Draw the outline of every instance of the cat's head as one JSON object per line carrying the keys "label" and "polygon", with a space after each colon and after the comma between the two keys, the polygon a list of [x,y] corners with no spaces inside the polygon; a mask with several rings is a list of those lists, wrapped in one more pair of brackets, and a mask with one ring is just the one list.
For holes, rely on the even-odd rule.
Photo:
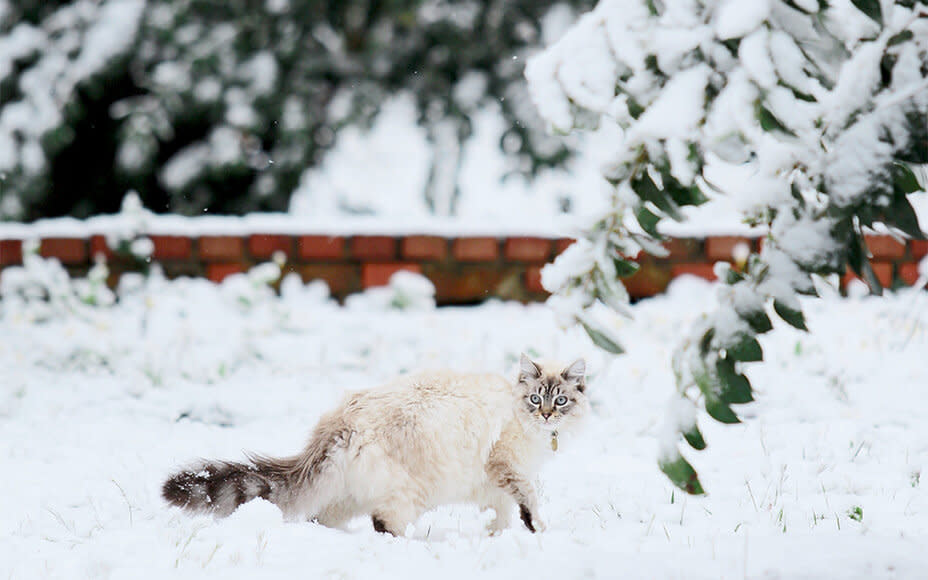
{"label": "cat's head", "polygon": [[547,431],[551,431],[563,428],[578,420],[587,412],[589,405],[586,394],[585,372],[586,368],[585,361],[580,359],[565,367],[557,364],[532,361],[523,353],[520,358],[520,369],[516,389],[520,399],[518,407],[525,422],[534,427]]}

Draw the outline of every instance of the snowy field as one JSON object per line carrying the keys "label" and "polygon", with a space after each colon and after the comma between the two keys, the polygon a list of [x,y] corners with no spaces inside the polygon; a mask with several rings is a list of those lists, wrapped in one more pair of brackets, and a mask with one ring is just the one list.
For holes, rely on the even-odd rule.
{"label": "snowy field", "polygon": [[[928,464],[928,365],[928,294],[901,293],[882,299],[832,296],[805,304],[811,335],[782,325],[762,339],[768,361],[749,367],[758,402],[740,409],[746,423],[727,427],[700,418],[709,449],[689,454],[709,494],[698,499],[676,492],[656,467],[657,439],[672,384],[668,358],[683,329],[714,300],[712,285],[691,278],[676,281],[668,294],[633,306],[635,321],[618,321],[628,354],[609,361],[580,332],[559,330],[545,306],[492,303],[472,308],[390,310],[383,296],[366,296],[343,308],[328,300],[321,287],[287,283],[281,299],[256,291],[238,277],[219,286],[200,280],[157,281],[128,291],[116,306],[52,315],[45,323],[31,320],[43,314],[7,301],[0,304],[0,578],[482,578],[923,578],[928,527],[928,482],[919,481]],[[284,523],[276,507],[257,499],[222,521],[166,508],[158,493],[168,472],[197,457],[237,459],[245,449],[277,454],[296,452],[315,420],[348,390],[374,385],[401,371],[443,365],[511,374],[521,351],[566,359],[587,356],[594,411],[585,431],[563,441],[539,477],[541,510],[549,530],[535,536],[520,527],[491,538],[482,530],[491,515],[462,505],[426,514],[402,539],[375,534],[368,521],[355,521],[346,532],[307,523]]]}

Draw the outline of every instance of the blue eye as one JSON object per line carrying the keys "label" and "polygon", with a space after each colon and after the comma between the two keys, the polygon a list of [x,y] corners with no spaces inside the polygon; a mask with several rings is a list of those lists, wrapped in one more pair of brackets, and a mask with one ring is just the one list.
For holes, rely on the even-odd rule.
{"label": "blue eye", "polygon": [[559,395],[555,400],[555,405],[560,406],[566,405],[568,401],[567,397],[563,395]]}
{"label": "blue eye", "polygon": [[536,394],[532,394],[530,397],[530,402],[535,405],[540,405],[542,401],[541,397],[540,396]]}

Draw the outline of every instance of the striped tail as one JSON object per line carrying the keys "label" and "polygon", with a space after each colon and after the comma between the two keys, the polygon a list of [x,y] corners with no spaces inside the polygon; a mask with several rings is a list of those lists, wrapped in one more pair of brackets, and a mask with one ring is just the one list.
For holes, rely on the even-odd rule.
{"label": "striped tail", "polygon": [[[207,512],[222,517],[229,515],[242,504],[259,496],[277,505],[289,518],[294,510],[307,508],[304,501],[306,494],[317,496],[329,486],[321,476],[336,455],[348,446],[352,431],[340,418],[330,416],[322,419],[316,427],[304,451],[292,457],[274,458],[253,454],[248,454],[248,462],[205,461],[193,467],[183,470],[169,478],[162,487],[162,496],[170,504],[195,512]],[[328,493],[336,495],[338,490],[329,488]],[[324,497],[318,497],[316,503],[324,502]]]}
{"label": "striped tail", "polygon": [[281,506],[282,500],[292,496],[300,482],[297,458],[279,459],[266,459],[255,456],[247,463],[216,461],[207,461],[176,473],[165,482],[162,488],[162,496],[169,503],[193,512],[211,513],[221,517],[227,516],[244,503],[258,497],[263,498]]}

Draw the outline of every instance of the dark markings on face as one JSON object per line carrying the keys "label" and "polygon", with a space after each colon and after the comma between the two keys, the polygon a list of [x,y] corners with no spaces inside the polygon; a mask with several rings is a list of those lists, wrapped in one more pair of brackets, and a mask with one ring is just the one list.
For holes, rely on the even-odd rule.
{"label": "dark markings on face", "polygon": [[[549,415],[556,414],[565,414],[576,402],[576,398],[571,392],[571,386],[561,375],[548,375],[529,381],[524,381],[529,388],[525,398],[526,405],[530,412],[538,412]],[[582,392],[575,384],[576,392]]]}

